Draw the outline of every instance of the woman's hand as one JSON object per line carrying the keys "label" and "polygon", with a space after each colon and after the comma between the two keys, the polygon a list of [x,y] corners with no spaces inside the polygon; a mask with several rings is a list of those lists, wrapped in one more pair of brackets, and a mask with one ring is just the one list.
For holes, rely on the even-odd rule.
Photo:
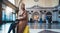
{"label": "woman's hand", "polygon": [[18,19],[21,19],[19,20],[24,19],[25,19],[27,15],[26,11],[24,12],[20,15],[18,15]]}

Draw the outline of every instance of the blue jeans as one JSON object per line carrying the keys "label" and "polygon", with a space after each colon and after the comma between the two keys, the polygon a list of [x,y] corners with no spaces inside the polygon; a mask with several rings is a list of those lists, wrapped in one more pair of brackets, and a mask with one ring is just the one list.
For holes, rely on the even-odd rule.
{"label": "blue jeans", "polygon": [[15,33],[15,31],[16,23],[12,23],[9,28],[9,29],[8,33],[12,32],[10,31],[13,30],[13,33]]}
{"label": "blue jeans", "polygon": [[10,31],[13,30],[13,33],[15,33],[15,29],[10,28],[8,32],[8,33],[12,32]]}

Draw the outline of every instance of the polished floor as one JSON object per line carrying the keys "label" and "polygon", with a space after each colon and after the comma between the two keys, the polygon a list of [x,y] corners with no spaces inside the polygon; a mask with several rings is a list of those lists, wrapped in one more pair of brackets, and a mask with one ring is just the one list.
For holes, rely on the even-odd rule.
{"label": "polished floor", "polygon": [[[56,32],[60,33],[60,29],[30,29],[30,33],[42,33],[40,32],[45,33],[52,33],[48,31]],[[45,30],[46,30],[46,31],[45,32]]]}
{"label": "polished floor", "polygon": [[[28,23],[30,33],[40,33],[42,31],[47,30],[60,33],[60,24],[59,23],[57,24],[53,23],[55,24],[52,23],[52,24],[40,23]],[[7,33],[10,25],[12,23],[7,23],[0,25],[0,33]],[[12,33],[12,31],[10,32]],[[47,31],[47,33],[48,33],[48,32]]]}
{"label": "polished floor", "polygon": [[60,23],[50,23],[52,24],[48,23],[28,23],[30,28],[30,33],[60,33]]}
{"label": "polished floor", "polygon": [[[10,25],[12,23],[8,23],[0,25],[0,33],[7,33]],[[11,33],[12,33],[12,32],[11,31]]]}
{"label": "polished floor", "polygon": [[56,32],[47,30],[44,30],[38,33],[58,33],[60,32]]}
{"label": "polished floor", "polygon": [[60,23],[47,23],[49,24],[43,23],[28,23],[31,30],[32,29],[60,29]]}

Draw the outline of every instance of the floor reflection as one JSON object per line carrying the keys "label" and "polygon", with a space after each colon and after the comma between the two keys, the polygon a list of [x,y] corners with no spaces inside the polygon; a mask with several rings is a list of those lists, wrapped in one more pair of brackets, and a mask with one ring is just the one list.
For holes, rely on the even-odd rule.
{"label": "floor reflection", "polygon": [[38,33],[58,33],[60,32],[56,32],[48,30],[44,30]]}
{"label": "floor reflection", "polygon": [[[8,23],[0,25],[0,33],[7,33],[11,23]],[[12,33],[12,31],[10,32]]]}
{"label": "floor reflection", "polygon": [[50,24],[42,23],[35,23],[37,24],[33,23],[29,23],[29,27],[32,29],[60,29],[60,23],[48,23]]}
{"label": "floor reflection", "polygon": [[[30,29],[28,29],[32,32],[34,29],[38,29],[36,32],[39,30],[40,32],[41,29],[60,29],[60,23],[57,24],[57,23],[48,24],[44,23],[28,23]],[[11,23],[8,23],[0,25],[0,33],[7,33]],[[56,30],[58,31],[60,30]],[[12,33],[12,31],[10,32]]]}

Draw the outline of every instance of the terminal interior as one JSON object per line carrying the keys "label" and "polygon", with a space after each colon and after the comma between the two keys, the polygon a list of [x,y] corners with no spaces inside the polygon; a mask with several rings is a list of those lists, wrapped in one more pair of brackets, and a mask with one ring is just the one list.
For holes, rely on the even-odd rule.
{"label": "terminal interior", "polygon": [[[60,33],[60,0],[0,0],[0,33],[8,33],[8,31],[10,26],[13,22],[17,22],[16,19],[19,13],[18,13],[20,9],[18,8],[22,6],[19,5],[23,2],[25,5],[25,9],[27,13],[28,19],[28,23],[27,24],[29,28],[27,28],[29,31],[29,33]],[[15,28],[15,32],[15,33],[19,30],[16,29],[18,27]],[[10,32],[13,33],[13,31]],[[48,16],[48,20],[47,18]],[[23,23],[22,25],[24,25]],[[21,11],[20,10],[20,12],[21,12]]]}

